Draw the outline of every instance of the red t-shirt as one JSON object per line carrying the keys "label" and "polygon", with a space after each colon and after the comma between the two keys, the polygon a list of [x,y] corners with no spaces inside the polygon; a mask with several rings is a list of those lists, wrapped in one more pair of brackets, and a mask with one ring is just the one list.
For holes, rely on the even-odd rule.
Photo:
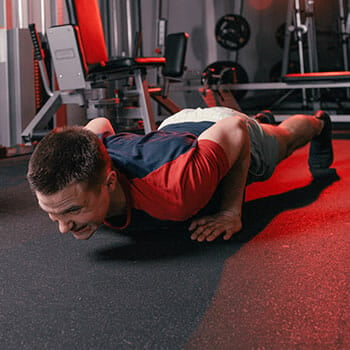
{"label": "red t-shirt", "polygon": [[[228,160],[223,149],[216,143],[210,140],[198,140],[194,134],[168,131],[159,131],[142,136],[125,133],[106,138],[104,142],[115,166],[120,171],[119,179],[127,198],[128,216],[122,228],[127,227],[130,221],[130,217],[133,209],[145,212],[152,217],[161,220],[184,221],[192,217],[208,204],[221,180],[229,170]],[[212,123],[204,123],[207,127]]]}

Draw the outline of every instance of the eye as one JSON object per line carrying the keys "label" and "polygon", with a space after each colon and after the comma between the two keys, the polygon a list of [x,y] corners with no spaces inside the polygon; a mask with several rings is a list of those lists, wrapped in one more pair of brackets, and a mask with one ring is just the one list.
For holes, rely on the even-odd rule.
{"label": "eye", "polygon": [[79,207],[73,207],[67,210],[68,215],[69,214],[78,214],[81,210],[83,208]]}

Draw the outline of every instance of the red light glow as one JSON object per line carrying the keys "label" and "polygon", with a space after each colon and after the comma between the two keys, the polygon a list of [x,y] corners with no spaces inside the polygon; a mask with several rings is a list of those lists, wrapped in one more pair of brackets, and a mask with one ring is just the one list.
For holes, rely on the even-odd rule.
{"label": "red light glow", "polygon": [[268,8],[272,5],[272,0],[258,0],[260,1],[253,0],[249,0],[249,5],[254,9],[259,11],[264,10]]}

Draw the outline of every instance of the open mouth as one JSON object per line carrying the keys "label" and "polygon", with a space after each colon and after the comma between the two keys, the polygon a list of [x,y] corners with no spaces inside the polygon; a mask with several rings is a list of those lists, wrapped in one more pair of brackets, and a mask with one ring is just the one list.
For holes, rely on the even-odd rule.
{"label": "open mouth", "polygon": [[88,228],[88,224],[85,225],[76,229],[73,229],[72,232],[76,234],[78,234],[82,233]]}
{"label": "open mouth", "polygon": [[96,231],[97,227],[94,226],[96,225],[91,224],[87,224],[76,228],[74,226],[72,231],[71,229],[72,234],[76,239],[85,240],[89,239],[94,233]]}

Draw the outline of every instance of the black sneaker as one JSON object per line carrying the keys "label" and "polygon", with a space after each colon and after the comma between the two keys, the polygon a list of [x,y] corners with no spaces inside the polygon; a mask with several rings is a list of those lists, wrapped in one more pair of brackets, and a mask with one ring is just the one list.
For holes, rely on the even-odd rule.
{"label": "black sneaker", "polygon": [[276,124],[276,120],[275,120],[274,116],[270,110],[263,110],[254,116],[254,120],[255,118],[259,123],[268,124]]}
{"label": "black sneaker", "polygon": [[332,123],[329,115],[325,111],[320,110],[315,113],[314,116],[324,121],[324,126],[320,134],[312,139],[310,144],[310,148],[308,162],[312,175],[316,175],[323,170],[329,168],[333,161],[332,133]]}

